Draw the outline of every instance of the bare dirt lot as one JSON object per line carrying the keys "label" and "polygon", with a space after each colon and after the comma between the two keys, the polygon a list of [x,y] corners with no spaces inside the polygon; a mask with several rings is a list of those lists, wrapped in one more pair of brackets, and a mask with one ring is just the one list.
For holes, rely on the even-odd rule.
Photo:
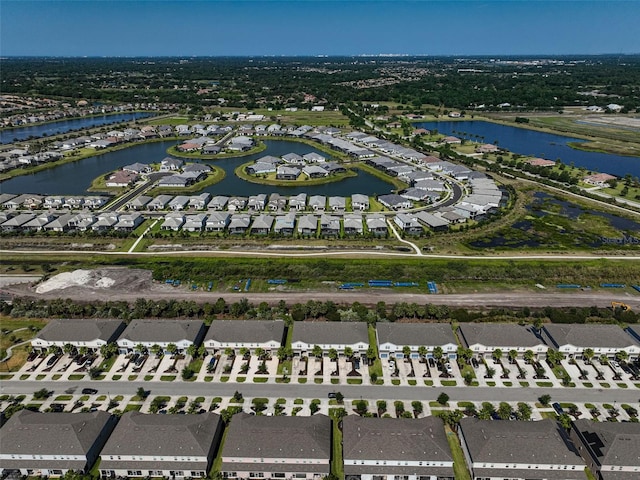
{"label": "bare dirt lot", "polygon": [[214,302],[221,297],[230,304],[244,298],[255,304],[262,302],[274,304],[282,300],[290,304],[305,303],[310,299],[324,301],[330,300],[340,304],[359,302],[366,305],[374,305],[381,300],[388,303],[401,302],[424,304],[428,303],[471,308],[476,307],[546,307],[582,307],[589,306],[610,307],[612,301],[624,302],[634,309],[640,308],[640,297],[623,291],[584,291],[558,292],[554,290],[545,290],[525,292],[488,292],[469,294],[430,294],[398,292],[391,289],[367,289],[347,291],[316,291],[312,290],[277,292],[247,292],[193,291],[186,287],[174,287],[153,281],[151,271],[114,267],[91,270],[78,270],[57,275],[38,285],[34,284],[10,285],[2,290],[12,295],[46,299],[61,298],[79,301],[112,301],[116,300],[133,302],[137,297],[152,300],[192,300],[199,303]]}

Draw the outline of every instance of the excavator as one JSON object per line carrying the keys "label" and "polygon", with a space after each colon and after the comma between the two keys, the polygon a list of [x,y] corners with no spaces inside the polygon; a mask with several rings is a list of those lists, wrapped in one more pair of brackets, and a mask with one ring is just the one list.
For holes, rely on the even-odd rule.
{"label": "excavator", "polygon": [[632,308],[628,305],[622,302],[618,302],[612,301],[611,303],[613,310],[620,309],[623,311],[630,311],[631,309]]}

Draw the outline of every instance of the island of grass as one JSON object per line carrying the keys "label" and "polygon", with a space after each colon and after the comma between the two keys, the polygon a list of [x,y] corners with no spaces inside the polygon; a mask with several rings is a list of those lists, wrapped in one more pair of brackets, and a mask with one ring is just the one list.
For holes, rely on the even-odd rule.
{"label": "island of grass", "polygon": [[241,165],[234,170],[235,175],[244,180],[253,183],[275,186],[283,186],[288,187],[320,185],[340,181],[346,178],[357,176],[357,173],[350,169],[344,169],[344,171],[317,178],[310,178],[306,175],[302,173],[295,179],[291,180],[276,178],[276,172],[253,174],[247,173],[247,168],[255,163],[253,162],[248,162]]}

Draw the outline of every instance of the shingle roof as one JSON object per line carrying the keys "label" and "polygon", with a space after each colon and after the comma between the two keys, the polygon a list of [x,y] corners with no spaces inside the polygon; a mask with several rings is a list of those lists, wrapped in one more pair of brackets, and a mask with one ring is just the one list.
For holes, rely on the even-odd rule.
{"label": "shingle roof", "polygon": [[[3,454],[42,455],[86,455],[92,447],[98,438],[100,433],[112,417],[109,413],[103,411],[76,413],[44,413],[22,410],[13,415],[2,428],[0,432],[2,437],[1,450]],[[83,460],[81,467],[85,464]]]}
{"label": "shingle roof", "polygon": [[161,415],[157,414],[143,414],[139,412],[132,411],[124,414],[105,445],[101,453],[102,460],[101,467],[107,469],[116,467],[122,463],[116,460],[109,460],[109,456],[123,455],[158,456],[168,457],[175,456],[208,456],[220,425],[221,419],[219,415],[211,412],[192,415],[170,414]]}
{"label": "shingle roof", "polygon": [[204,340],[214,340],[222,342],[264,343],[273,340],[282,342],[284,334],[284,322],[280,320],[271,321],[255,320],[217,320],[212,323]]}
{"label": "shingle roof", "polygon": [[[594,457],[603,466],[640,466],[640,424],[636,423],[606,422],[595,422],[585,419],[580,419],[573,422],[574,429],[579,433],[579,438],[583,439],[586,445]],[[603,472],[604,478],[608,479],[608,472]]]}
{"label": "shingle roof", "polygon": [[101,319],[89,319],[52,319],[35,337],[41,339],[48,341],[90,341],[100,339],[106,342],[114,340],[125,324],[121,320]]}
{"label": "shingle roof", "polygon": [[[269,416],[252,416],[245,413],[239,413],[234,416],[227,430],[226,436],[222,451],[222,458],[237,457],[245,458],[330,459],[331,455],[331,438],[332,426],[331,421],[326,415],[314,415],[309,417]],[[235,470],[234,463],[225,464]]]}
{"label": "shingle roof", "polygon": [[186,340],[195,341],[203,325],[202,321],[186,320],[134,319],[127,327],[120,337],[120,340],[124,339],[132,341],[149,342],[155,341],[166,342],[174,342],[182,340]]}
{"label": "shingle roof", "polygon": [[575,346],[596,348],[600,347],[611,348],[624,348],[634,345],[638,345],[631,336],[616,325],[594,324],[549,324],[544,326],[544,329],[551,338],[554,343],[559,346],[571,344]]}
{"label": "shingle roof", "polygon": [[[535,464],[558,465],[563,466],[580,465],[581,474],[585,463],[574,451],[570,450],[568,440],[561,434],[559,425],[553,420],[549,419],[538,421],[507,421],[481,420],[471,417],[461,419],[460,425],[472,462]],[[585,478],[583,477],[565,477],[569,478]]]}
{"label": "shingle roof", "polygon": [[366,323],[351,322],[347,323],[331,322],[296,322],[293,327],[292,342],[301,341],[310,345],[321,344],[330,344],[351,345],[360,342],[368,343],[368,331]]}
{"label": "shingle roof", "polygon": [[[442,420],[434,416],[417,419],[370,418],[356,416],[348,416],[343,419],[343,456],[345,460],[383,460],[400,461],[422,461],[429,462],[440,461],[453,462]],[[355,473],[359,466],[345,465],[345,473]],[[449,467],[449,476],[453,476],[453,468]],[[416,470],[416,466],[411,466],[409,470]],[[422,467],[423,472],[430,467]]]}
{"label": "shingle roof", "polygon": [[458,330],[460,339],[464,346],[468,348],[470,345],[479,344],[490,347],[502,347],[506,346],[521,347],[533,347],[544,343],[533,332],[530,326],[523,326],[515,324],[502,323],[498,324],[486,323],[465,323],[460,325]]}
{"label": "shingle roof", "polygon": [[401,346],[441,346],[452,343],[456,344],[457,342],[450,324],[446,323],[378,323],[376,327],[379,345],[388,342]]}

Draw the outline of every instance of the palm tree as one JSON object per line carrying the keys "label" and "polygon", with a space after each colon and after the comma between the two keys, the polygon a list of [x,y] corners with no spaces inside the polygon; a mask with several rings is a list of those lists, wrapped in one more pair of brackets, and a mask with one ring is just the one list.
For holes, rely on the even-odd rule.
{"label": "palm tree", "polygon": [[101,346],[99,352],[100,350],[100,354],[104,359],[109,358],[118,352],[118,349],[117,344],[113,343],[108,343]]}
{"label": "palm tree", "polygon": [[353,349],[350,347],[345,347],[344,351],[344,355],[350,360],[353,358],[354,354]]}
{"label": "palm tree", "polygon": [[147,352],[147,347],[140,343],[135,346],[134,350],[138,353],[142,355],[146,354]]}
{"label": "palm tree", "polygon": [[418,349],[418,354],[420,355],[421,359],[421,361],[424,361],[428,353],[428,348],[427,350],[426,346],[419,346]]}
{"label": "palm tree", "polygon": [[620,362],[626,362],[628,359],[629,358],[629,354],[625,351],[623,350],[619,350],[615,355],[616,360]]}
{"label": "palm tree", "polygon": [[68,343],[63,346],[63,353],[67,354],[71,356],[75,356],[77,354],[77,350],[75,346],[71,344]]}
{"label": "palm tree", "polygon": [[519,353],[514,349],[512,349],[508,352],[508,356],[510,363],[514,364]]}
{"label": "palm tree", "polygon": [[444,353],[441,347],[440,346],[436,346],[433,351],[434,358],[436,359],[438,363],[442,363],[442,361]]}
{"label": "palm tree", "polygon": [[500,363],[503,353],[501,349],[499,348],[497,348],[493,351],[492,356],[492,357],[496,363]]}
{"label": "palm tree", "polygon": [[162,352],[162,348],[157,344],[153,344],[150,349],[151,353],[157,356]]}
{"label": "palm tree", "polygon": [[323,352],[322,348],[318,345],[314,345],[314,346],[311,353],[314,356],[318,358],[321,358],[323,354]]}
{"label": "palm tree", "polygon": [[173,343],[169,343],[167,346],[166,350],[172,355],[175,355],[178,351],[177,345],[176,345]]}
{"label": "palm tree", "polygon": [[338,357],[338,353],[337,350],[332,348],[332,349],[329,350],[328,355],[331,361],[336,361]]}
{"label": "palm tree", "polygon": [[198,350],[195,344],[192,344],[188,346],[186,350],[187,355],[192,356],[190,357],[194,358],[197,356],[197,352]]}
{"label": "palm tree", "polygon": [[402,350],[404,356],[406,360],[407,359],[410,357],[411,352],[411,348],[408,346],[404,346]]}
{"label": "palm tree", "polygon": [[524,358],[527,363],[530,364],[532,363],[535,357],[535,355],[533,351],[531,350],[526,350],[524,354]]}
{"label": "palm tree", "polygon": [[590,348],[586,348],[583,352],[582,357],[583,355],[583,358],[587,364],[591,364],[592,359],[594,358],[595,354],[594,350]]}

